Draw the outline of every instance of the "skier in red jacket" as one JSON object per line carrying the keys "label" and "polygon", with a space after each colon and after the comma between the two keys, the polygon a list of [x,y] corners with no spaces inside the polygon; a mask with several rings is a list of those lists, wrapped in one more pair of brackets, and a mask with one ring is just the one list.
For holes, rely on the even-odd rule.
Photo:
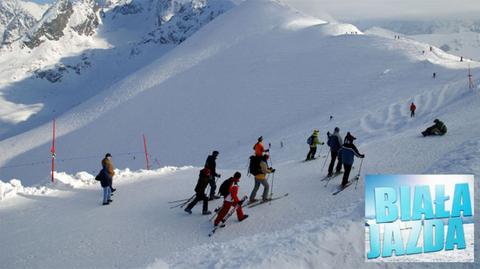
{"label": "skier in red jacket", "polygon": [[416,106],[412,101],[410,108],[411,113],[411,117],[414,117],[415,115]]}
{"label": "skier in red jacket", "polygon": [[236,211],[237,215],[239,221],[242,221],[248,217],[248,215],[244,214],[242,208],[242,204],[245,200],[240,200],[238,197],[239,186],[238,185],[239,179],[240,181],[241,173],[236,171],[233,177],[232,183],[229,188],[229,194],[225,197],[223,205],[217,217],[214,222],[214,226],[218,226],[220,222],[222,222],[232,206],[236,207]]}

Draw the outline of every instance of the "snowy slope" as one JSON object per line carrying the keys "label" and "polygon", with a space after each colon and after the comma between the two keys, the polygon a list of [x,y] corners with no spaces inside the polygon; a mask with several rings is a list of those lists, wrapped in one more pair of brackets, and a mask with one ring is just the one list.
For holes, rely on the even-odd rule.
{"label": "snowy slope", "polygon": [[[360,151],[366,154],[362,175],[368,173],[480,173],[478,113],[479,93],[466,88],[466,63],[460,63],[457,58],[440,51],[421,53],[430,45],[407,39],[394,41],[386,32],[378,30],[363,34],[353,25],[334,23],[306,16],[275,1],[246,1],[208,24],[166,55],[57,118],[57,169],[73,175],[58,174],[59,183],[36,190],[19,186],[19,181],[0,184],[0,230],[0,242],[5,242],[0,259],[6,268],[31,267],[62,268],[67,264],[73,268],[97,267],[206,268],[420,268],[424,265],[364,264],[363,180],[337,197],[331,195],[339,183],[338,177],[325,188],[321,171],[324,159],[302,164],[307,148],[305,140],[313,128],[319,128],[322,134],[338,125],[343,136],[347,130],[357,136]],[[241,193],[250,193],[253,179],[246,176],[246,161],[259,134],[272,143],[271,156],[276,169],[274,194],[290,193],[287,198],[246,211],[251,217],[241,224],[233,220],[229,226],[210,239],[207,235],[212,224],[195,207],[192,217],[179,210],[171,210],[166,202],[191,196],[199,169],[210,150],[220,150],[218,166],[224,179],[237,170],[242,171]],[[0,142],[1,160],[7,167],[0,171],[4,183],[15,176],[28,186],[41,182],[48,177],[51,125],[45,125]],[[105,152],[112,152],[116,168],[138,169],[144,167],[142,133],[148,137],[151,160],[157,158],[160,164],[196,165],[180,169],[171,168],[155,171],[122,171],[115,181],[117,188],[113,204],[108,207],[99,206],[101,193],[92,178],[98,170],[100,159]],[[421,138],[418,132],[438,117],[445,121],[450,130],[443,138]],[[440,264],[434,268],[477,268],[477,264]],[[411,120],[407,114],[410,101],[417,103],[417,117]],[[479,63],[470,61],[474,74],[479,74]],[[437,73],[437,79],[431,79],[432,71]],[[219,205],[217,200],[209,208]]]}
{"label": "snowy slope", "polygon": [[471,19],[458,16],[456,19],[440,18],[433,20],[376,20],[370,21],[368,20],[355,22],[363,29],[368,29],[372,27],[381,27],[389,30],[395,32],[394,35],[398,35],[407,36],[418,41],[428,43],[436,46],[449,53],[466,58],[476,60],[480,60],[480,21],[477,19]]}
{"label": "snowy slope", "polygon": [[[420,52],[429,45],[406,40],[399,42],[384,37],[357,35],[336,35],[336,33],[350,33],[352,26],[325,24],[314,21],[311,27],[291,28],[292,22],[302,20],[313,21],[288,8],[278,8],[278,15],[263,14],[280,5],[261,1],[259,10],[248,9],[250,1],[224,19],[210,23],[167,55],[129,77],[120,81],[94,98],[78,106],[57,120],[57,156],[61,159],[78,158],[100,154],[110,151],[123,154],[143,151],[142,133],[149,138],[150,154],[161,163],[180,165],[203,164],[203,155],[214,147],[226,153],[227,166],[244,165],[244,159],[257,136],[263,134],[277,146],[283,138],[287,144],[307,134],[308,130],[325,122],[331,113],[339,123],[351,118],[352,113],[358,115],[369,114],[380,105],[409,99],[422,92],[434,91],[454,79],[464,82],[466,63],[459,63],[456,58],[440,51],[424,55]],[[46,125],[13,138],[2,141],[0,147],[10,148],[12,144],[18,145],[2,156],[5,165],[25,164],[30,160],[41,161],[50,148],[51,126]],[[45,175],[48,165],[48,159],[45,164],[24,169],[7,169],[2,172],[3,177],[20,177],[30,183],[39,182],[30,175]],[[97,168],[97,160],[93,159],[63,162],[59,168],[71,173],[76,172],[80,166],[90,171]],[[144,168],[142,158],[134,158],[126,154],[116,160],[119,167]],[[357,68],[359,63],[369,62],[368,68]],[[418,127],[432,120],[426,116]],[[436,70],[439,79],[432,80],[431,75]],[[285,160],[292,156],[280,156]],[[80,148],[77,141],[83,141]],[[471,63],[473,68],[479,64]]]}

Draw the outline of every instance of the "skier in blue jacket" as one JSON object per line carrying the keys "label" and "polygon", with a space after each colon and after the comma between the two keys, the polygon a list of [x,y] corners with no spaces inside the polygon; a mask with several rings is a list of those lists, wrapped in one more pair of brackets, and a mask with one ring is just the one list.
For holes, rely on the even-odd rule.
{"label": "skier in blue jacket", "polygon": [[360,154],[353,142],[356,138],[348,132],[344,140],[344,143],[340,150],[340,154],[344,169],[343,179],[341,184],[343,188],[348,183],[349,175],[354,162],[354,156],[358,157],[359,158],[364,158],[365,156],[364,154]]}

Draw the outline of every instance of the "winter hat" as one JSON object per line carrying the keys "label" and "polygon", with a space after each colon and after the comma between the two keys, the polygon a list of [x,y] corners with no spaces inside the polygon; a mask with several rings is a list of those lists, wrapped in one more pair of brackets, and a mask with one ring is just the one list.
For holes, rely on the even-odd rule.
{"label": "winter hat", "polygon": [[237,182],[239,181],[241,177],[241,173],[237,171],[237,172],[234,173],[233,179]]}
{"label": "winter hat", "polygon": [[314,129],[313,132],[314,134],[318,134],[319,132],[319,130],[318,129]]}
{"label": "winter hat", "polygon": [[355,137],[348,132],[345,138],[345,143],[353,143],[353,141],[357,138]]}
{"label": "winter hat", "polygon": [[258,138],[258,142],[264,141],[263,140],[263,136],[261,136]]}
{"label": "winter hat", "polygon": [[105,158],[111,157],[113,156],[109,153],[108,152],[105,156]]}
{"label": "winter hat", "polygon": [[339,127],[335,127],[334,132],[339,132],[340,131]]}
{"label": "winter hat", "polygon": [[217,156],[218,156],[219,152],[216,150],[215,149],[212,153],[212,155]]}
{"label": "winter hat", "polygon": [[439,121],[439,119],[436,119],[435,118],[434,123],[438,123]]}

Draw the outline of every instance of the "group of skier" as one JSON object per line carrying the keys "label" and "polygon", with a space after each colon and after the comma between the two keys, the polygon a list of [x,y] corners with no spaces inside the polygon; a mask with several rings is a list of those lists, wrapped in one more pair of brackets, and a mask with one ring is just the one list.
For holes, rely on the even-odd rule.
{"label": "group of skier", "polygon": [[[327,144],[329,147],[331,160],[328,169],[327,179],[341,174],[342,164],[344,169],[344,170],[341,188],[346,187],[349,182],[349,177],[354,160],[354,156],[364,159],[365,155],[360,153],[354,143],[355,137],[348,131],[342,143],[342,139],[339,127],[335,127],[333,133],[327,132]],[[318,135],[319,131],[315,129],[312,134],[307,140],[307,142],[310,146],[310,150],[307,155],[306,161],[315,159],[316,145],[319,144],[323,145],[325,143],[318,141]],[[335,174],[332,172],[335,166]]]}
{"label": "group of skier", "polygon": [[[216,180],[222,176],[216,172],[216,163],[219,153],[216,149],[207,157],[204,168],[200,170],[197,183],[194,189],[195,193],[190,199],[186,199],[182,206],[186,205],[184,211],[192,215],[192,208],[201,200],[203,204],[202,211],[203,216],[213,214],[208,208],[209,201],[223,197],[223,203],[221,207],[215,210],[217,214],[214,218],[214,230],[219,227],[223,227],[225,220],[236,212],[239,222],[249,217],[243,212],[242,205],[247,201],[247,195],[239,199],[239,184],[241,177],[241,173],[237,171],[234,175],[223,182],[220,187],[217,195],[217,189]],[[326,178],[329,180],[341,174],[343,169],[343,177],[338,193],[350,184],[349,178],[355,157],[364,159],[366,154],[361,154],[353,142],[357,139],[349,131],[342,140],[339,127],[335,127],[333,133],[327,132],[327,142],[330,152],[330,161]],[[264,147],[261,135],[253,147],[254,154],[250,158],[249,171],[254,177],[254,187],[248,199],[248,205],[267,202],[272,200],[271,191],[267,175],[275,173],[275,169],[268,165],[269,155],[269,150]],[[115,174],[111,154],[107,153],[101,162],[102,168],[96,178],[100,182],[103,189],[103,206],[112,203],[111,195],[115,190],[112,186],[113,178]],[[314,160],[318,145],[326,144],[319,139],[319,130],[315,129],[307,140],[309,148],[305,161]],[[444,123],[435,118],[434,125],[422,132],[423,136],[432,135],[442,135],[446,133],[447,129]],[[410,117],[415,117],[416,105],[412,102],[410,106]],[[261,184],[264,188],[260,200],[255,198]],[[210,189],[207,194],[208,185]]]}
{"label": "group of skier", "polygon": [[[217,214],[214,220],[214,226],[223,226],[228,214],[237,213],[237,217],[240,222],[249,217],[243,211],[242,206],[248,197],[239,198],[239,184],[241,176],[240,172],[235,172],[233,176],[227,179],[221,184],[217,196],[216,193],[216,179],[222,176],[216,172],[216,162],[219,152],[215,150],[212,154],[208,156],[204,168],[200,171],[198,180],[195,189],[195,195],[186,202],[187,206],[183,210],[191,215],[193,207],[200,201],[203,201],[202,215],[209,215],[213,213],[208,208],[208,201],[223,197],[223,203],[221,207],[215,211]],[[268,181],[268,174],[276,172],[273,168],[268,166],[269,153],[269,149],[265,149],[263,142],[263,137],[259,137],[253,148],[254,153],[250,158],[250,164],[249,171],[254,176],[255,184],[248,201],[249,205],[260,201],[256,198],[256,194],[261,184],[264,187],[261,202],[265,202],[270,200],[270,187]],[[210,186],[209,196],[205,193],[208,186]]]}

